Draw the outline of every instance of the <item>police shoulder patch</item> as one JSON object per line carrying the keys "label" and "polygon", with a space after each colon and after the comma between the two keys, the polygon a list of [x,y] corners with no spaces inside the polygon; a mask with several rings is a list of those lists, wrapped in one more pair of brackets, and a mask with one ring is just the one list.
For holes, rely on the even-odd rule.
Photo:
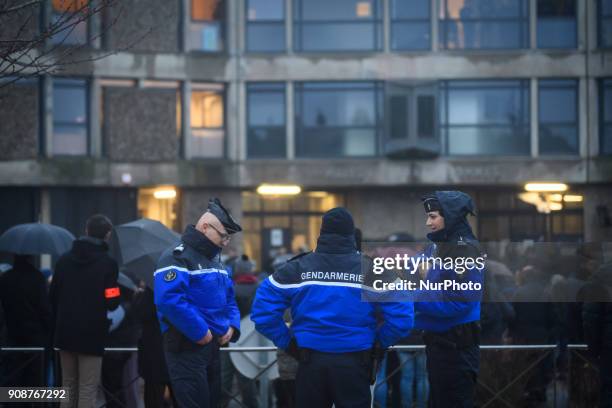
{"label": "police shoulder patch", "polygon": [[173,270],[168,270],[164,276],[164,281],[168,282],[172,281],[177,278],[177,273]]}

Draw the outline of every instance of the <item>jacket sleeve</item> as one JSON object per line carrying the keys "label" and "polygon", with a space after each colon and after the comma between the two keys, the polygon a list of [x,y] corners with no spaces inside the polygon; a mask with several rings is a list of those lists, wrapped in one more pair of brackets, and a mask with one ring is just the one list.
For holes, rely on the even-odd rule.
{"label": "jacket sleeve", "polygon": [[235,343],[240,337],[240,312],[237,305],[234,290],[234,285],[231,279],[228,279],[229,282],[227,288],[226,294],[227,298],[226,302],[227,302],[226,310],[228,315],[229,325],[234,328],[234,333],[230,341]]}
{"label": "jacket sleeve", "polygon": [[251,314],[251,319],[255,324],[256,329],[262,334],[269,339],[278,347],[282,349],[286,349],[290,343],[291,337],[291,333],[284,321],[283,316],[286,309],[290,307],[292,296],[295,290],[287,285],[283,285],[277,281],[279,271],[262,282],[258,289],[253,304]]}
{"label": "jacket sleeve", "polygon": [[118,277],[118,268],[117,264],[114,260],[110,260],[110,266],[109,271],[105,274],[104,291],[104,296],[106,303],[107,310],[111,311],[116,309],[120,303],[120,291],[119,286],[117,281]]}
{"label": "jacket sleeve", "polygon": [[397,343],[400,339],[409,335],[410,331],[414,326],[414,307],[412,302],[383,302],[378,305],[384,319],[384,323],[377,329],[377,339],[383,348],[389,347]]}
{"label": "jacket sleeve", "polygon": [[[483,292],[474,290],[470,291],[457,291],[450,289],[444,289],[439,291],[435,290],[421,290],[417,291],[416,298],[419,302],[415,304],[415,312],[443,318],[452,318],[460,316],[464,314],[473,307],[473,303],[480,303]],[[484,272],[474,268],[468,271],[469,280],[480,283],[482,287]],[[451,271],[449,277],[455,279],[461,282],[461,278],[457,279],[454,271]]]}
{"label": "jacket sleeve", "polygon": [[204,320],[196,311],[194,307],[188,300],[187,295],[189,288],[189,274],[187,269],[182,262],[174,257],[160,260],[154,275],[154,297],[157,308],[163,319],[170,323],[184,335],[194,342],[196,342],[205,336],[209,328],[207,324]]}

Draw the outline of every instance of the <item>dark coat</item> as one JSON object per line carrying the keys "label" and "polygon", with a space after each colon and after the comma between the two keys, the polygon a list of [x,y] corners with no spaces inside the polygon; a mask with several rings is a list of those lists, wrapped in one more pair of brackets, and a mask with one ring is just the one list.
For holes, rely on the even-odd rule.
{"label": "dark coat", "polygon": [[[604,351],[607,356],[612,357],[612,302],[612,263],[607,263],[594,273],[591,281],[585,288],[584,299],[585,301],[582,312],[584,333],[584,338],[592,354],[599,357]],[[612,360],[605,363],[612,365]]]}
{"label": "dark coat", "polygon": [[71,250],[67,253],[61,256],[56,265],[56,269],[51,285],[50,296],[55,322],[54,345],[60,349],[80,353],[102,356],[107,339],[110,322],[107,318],[107,311],[115,309],[119,303],[119,296],[106,290],[117,288],[118,267],[116,263],[108,254],[108,246],[104,242],[88,238],[82,238],[75,241]]}
{"label": "dark coat", "polygon": [[51,316],[49,307],[46,283],[43,274],[26,260],[20,257],[16,261],[12,269],[4,273],[0,278],[0,296],[7,326],[8,344],[14,346],[46,346],[50,345]]}
{"label": "dark coat", "polygon": [[146,382],[161,383],[165,384],[170,382],[163,347],[162,336],[160,326],[154,301],[153,291],[147,287],[144,292],[136,296],[133,306],[134,316],[139,321],[142,326],[142,334],[138,344],[138,368],[139,374]]}
{"label": "dark coat", "polygon": [[[549,297],[546,294],[546,283],[536,280],[519,287],[516,291],[512,299],[512,305],[515,312],[515,317],[509,326],[511,336],[515,343],[540,344],[547,344],[555,339],[554,329],[556,325],[556,315],[554,305],[548,301]],[[539,302],[535,302],[534,299],[543,299]]]}

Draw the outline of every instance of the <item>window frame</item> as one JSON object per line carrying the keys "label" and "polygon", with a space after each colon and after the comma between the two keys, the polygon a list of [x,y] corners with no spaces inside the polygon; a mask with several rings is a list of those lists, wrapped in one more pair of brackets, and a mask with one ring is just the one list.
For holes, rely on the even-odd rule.
{"label": "window frame", "polygon": [[[385,47],[384,41],[385,39],[385,31],[383,4],[383,0],[371,0],[374,4],[372,8],[374,17],[368,20],[348,19],[341,20],[337,19],[321,20],[304,20],[303,16],[302,3],[309,0],[291,0],[293,8],[292,23],[293,38],[292,43],[292,50],[297,53],[319,53],[323,54],[336,53],[345,53],[349,54],[362,53],[374,53],[383,51]],[[329,49],[307,49],[303,46],[304,40],[303,30],[305,26],[311,25],[332,25],[334,24],[357,24],[364,25],[369,24],[373,25],[373,33],[374,47],[371,49],[343,49],[339,48]]]}
{"label": "window frame", "polygon": [[[612,147],[609,152],[604,152],[605,134],[606,126],[612,128],[612,121],[606,121],[605,116],[605,112],[606,108],[605,103],[605,92],[606,88],[609,88],[612,94],[612,77],[608,77],[600,79],[599,84],[599,156],[612,157]],[[612,140],[609,141],[610,145],[612,146]]]}
{"label": "window frame", "polygon": [[[285,0],[280,0],[283,7],[283,18],[279,20],[250,20],[248,15],[249,5],[251,0],[245,0],[244,27],[244,47],[245,53],[252,54],[282,54],[287,52],[287,9]],[[282,27],[283,37],[283,47],[279,50],[251,50],[249,47],[248,35],[249,27],[258,26],[270,25],[273,24]]]}
{"label": "window frame", "polygon": [[[50,152],[53,157],[91,157],[92,144],[90,128],[91,122],[91,108],[92,104],[91,97],[91,83],[90,78],[80,77],[52,76],[51,90],[52,92],[51,98],[54,99],[56,86],[58,86],[56,81],[83,81],[83,85],[71,84],[67,84],[61,85],[65,88],[79,89],[83,88],[85,92],[85,116],[86,116],[84,124],[78,125],[68,122],[57,121],[55,117],[55,105],[53,102],[52,117],[52,131],[50,135],[50,142],[49,146]],[[59,126],[79,128],[84,127],[85,131],[85,153],[81,154],[76,154],[56,153],[53,147],[56,126]]]}
{"label": "window frame", "polygon": [[[403,17],[399,18],[393,17],[391,9],[394,3],[403,0],[389,0],[389,28],[388,26],[389,33],[388,37],[389,41],[389,50],[396,52],[422,52],[431,51],[433,47],[433,39],[431,35],[432,23],[432,14],[431,1],[427,1],[429,13],[428,19],[422,18],[407,18]],[[399,48],[393,46],[394,38],[394,26],[397,25],[416,23],[427,23],[430,35],[428,47],[422,48]]]}
{"label": "window frame", "polygon": [[[85,39],[81,42],[71,42],[67,41],[70,34],[66,35],[65,30],[74,30],[77,25],[70,28],[66,28],[55,35],[55,36],[49,36],[46,41],[52,47],[93,47],[93,37],[91,20],[99,17],[94,14],[78,23],[85,25]],[[55,10],[51,0],[47,9],[49,23],[52,23],[57,16],[61,17],[68,14],[73,15],[77,13],[78,11],[71,12],[67,11],[60,12]],[[57,36],[64,38],[61,42],[55,42],[53,38]],[[92,7],[91,0],[87,0],[87,4],[86,7]],[[66,22],[70,25],[69,21],[73,18],[72,16],[67,18]],[[77,2],[82,0],[73,0]]]}
{"label": "window frame", "polygon": [[[434,17],[438,19],[438,50],[463,52],[468,51],[498,51],[521,50],[530,49],[530,14],[529,1],[525,0],[518,0],[524,3],[520,8],[519,17],[504,17],[456,19],[448,18],[448,0],[433,0],[438,2],[438,16]],[[508,21],[517,22],[520,30],[519,36],[523,43],[520,47],[481,47],[477,48],[473,47],[451,48],[448,47],[448,30],[446,21],[474,22],[478,23],[487,22],[492,23]],[[526,15],[522,16],[524,7],[526,10]],[[442,11],[444,18],[439,17]]]}
{"label": "window frame", "polygon": [[573,33],[573,46],[568,47],[562,46],[541,46],[539,43],[540,39],[538,33],[539,33],[540,19],[538,11],[538,0],[535,5],[536,14],[535,18],[536,22],[536,31],[535,35],[536,39],[535,48],[539,50],[576,50],[578,47],[578,0],[574,0],[574,19],[575,29]]}
{"label": "window frame", "polygon": [[[189,160],[224,160],[227,158],[228,150],[227,116],[227,87],[225,83],[201,82],[191,82],[188,99],[189,105],[189,112],[188,123],[183,123],[182,126],[186,129],[188,124],[188,136],[190,140],[188,142],[189,150],[188,154]],[[191,109],[192,93],[201,91],[206,92],[214,92],[220,94],[222,98],[223,108],[223,127],[191,127]],[[223,138],[221,155],[208,157],[195,154],[193,141],[194,141],[193,129],[212,130],[221,130],[223,133]]]}
{"label": "window frame", "polygon": [[[531,153],[531,124],[532,120],[531,115],[530,84],[528,79],[520,78],[488,79],[461,79],[443,80],[439,82],[438,128],[440,133],[440,140],[442,144],[442,155],[453,158],[494,157],[529,157]],[[451,125],[449,122],[449,83],[464,83],[468,84],[487,83],[491,84],[498,83],[506,83],[509,85],[502,87],[497,87],[496,89],[502,88],[516,90],[511,84],[515,83],[519,85],[519,92],[527,94],[521,95],[521,99],[525,99],[520,107],[519,117],[526,122],[520,122],[520,127],[523,127],[525,131],[526,146],[524,153],[500,154],[496,154],[488,152],[483,152],[455,154],[450,152],[449,147],[450,128],[509,128],[511,125],[499,123],[491,124],[465,124]],[[473,90],[494,89],[496,88],[484,86],[482,87],[476,86],[463,86],[459,89],[466,90]]]}
{"label": "window frame", "polygon": [[189,18],[185,19],[186,23],[184,29],[184,36],[183,51],[187,53],[192,53],[210,55],[224,55],[229,53],[227,39],[228,30],[227,23],[229,7],[229,0],[219,0],[224,10],[223,14],[224,18],[217,21],[220,25],[219,33],[222,46],[217,50],[207,50],[200,48],[194,48],[191,44],[190,39],[192,30],[191,27],[192,24],[203,24],[216,22],[216,20],[200,20],[194,19],[192,10],[193,8],[193,2],[198,0],[188,0],[188,7],[186,11]]}
{"label": "window frame", "polygon": [[[287,159],[287,148],[288,144],[287,125],[288,121],[287,112],[287,86],[285,82],[277,81],[267,81],[263,82],[248,82],[246,85],[246,119],[245,123],[246,131],[246,160],[271,159],[281,159],[279,160]],[[283,107],[282,111],[283,115],[283,122],[282,126],[284,134],[284,152],[282,156],[251,156],[249,153],[249,134],[252,129],[268,129],[277,126],[265,126],[261,125],[253,126],[250,124],[251,112],[249,101],[250,94],[255,91],[258,93],[282,93],[283,103],[282,101]],[[265,86],[278,86],[277,90],[269,89],[265,89]],[[264,89],[251,89],[258,86]]]}
{"label": "window frame", "polygon": [[[580,155],[580,118],[579,111],[580,107],[579,92],[579,81],[575,78],[546,78],[538,80],[538,156],[546,157],[557,156],[569,156],[573,157]],[[574,126],[576,130],[576,151],[572,153],[543,153],[542,144],[542,127],[540,106],[542,90],[543,86],[549,89],[572,89],[574,93],[575,107],[575,119]],[[545,82],[567,82],[568,85],[562,86],[546,86]],[[550,122],[545,125],[560,126],[564,126],[569,127],[568,123],[560,122]],[[569,85],[570,81],[573,85]]]}
{"label": "window frame", "polygon": [[[298,81],[294,82],[294,121],[293,125],[294,129],[295,159],[320,159],[327,160],[332,159],[355,160],[379,157],[382,151],[383,136],[385,131],[384,104],[385,90],[384,85],[384,81],[376,80],[372,81],[368,80],[359,80],[355,81]],[[313,89],[309,91],[337,92],[347,90],[352,91],[351,84],[364,84],[371,85],[371,90],[374,94],[374,114],[375,124],[372,126],[353,126],[337,125],[329,126],[329,128],[340,129],[359,129],[372,130],[375,132],[374,151],[372,154],[364,155],[321,155],[312,155],[302,153],[302,133],[304,129],[311,128],[311,126],[304,126],[302,121],[304,104],[303,99],[305,91],[304,87],[310,85],[318,85],[330,85],[329,87],[320,89]],[[330,86],[332,85],[340,85],[337,87]]]}
{"label": "window frame", "polygon": [[597,45],[599,49],[606,50],[612,49],[612,43],[605,45],[603,39],[602,28],[604,24],[604,20],[609,20],[609,24],[612,30],[612,14],[604,16],[602,11],[603,9],[602,4],[604,0],[598,0],[597,5]]}

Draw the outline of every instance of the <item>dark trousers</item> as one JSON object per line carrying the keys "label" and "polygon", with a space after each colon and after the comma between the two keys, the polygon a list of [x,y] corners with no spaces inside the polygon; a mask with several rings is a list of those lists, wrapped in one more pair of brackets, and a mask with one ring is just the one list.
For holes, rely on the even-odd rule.
{"label": "dark trousers", "polygon": [[175,399],[172,391],[172,387],[168,384],[156,382],[148,381],[145,380],[144,389],[144,394],[143,396],[145,408],[163,408],[165,405],[165,390],[167,385],[168,387],[173,404],[174,408],[178,408],[178,404]]}
{"label": "dark trousers", "polygon": [[429,408],[474,408],[474,394],[479,364],[479,349],[477,345],[460,349],[445,348],[429,345],[426,348],[428,378],[430,383]]}
{"label": "dark trousers", "polygon": [[123,374],[125,366],[131,355],[131,352],[120,352],[116,353],[108,353],[104,355],[102,362],[102,384],[105,396],[107,408],[121,408],[126,406],[126,401],[124,385],[124,378]]}
{"label": "dark trousers", "polygon": [[195,346],[188,350],[177,352],[165,351],[167,365],[174,396],[180,408],[217,408],[221,392],[219,351],[219,347],[216,339],[204,346]]}
{"label": "dark trousers", "polygon": [[369,408],[371,403],[370,380],[370,368],[371,364],[365,353],[322,353],[313,351],[306,354],[299,363],[296,379],[296,407],[301,408],[327,408],[333,405],[337,408],[349,407],[356,408]]}
{"label": "dark trousers", "polygon": [[599,368],[600,370],[600,408],[612,408],[612,348],[604,347],[601,352]]}

